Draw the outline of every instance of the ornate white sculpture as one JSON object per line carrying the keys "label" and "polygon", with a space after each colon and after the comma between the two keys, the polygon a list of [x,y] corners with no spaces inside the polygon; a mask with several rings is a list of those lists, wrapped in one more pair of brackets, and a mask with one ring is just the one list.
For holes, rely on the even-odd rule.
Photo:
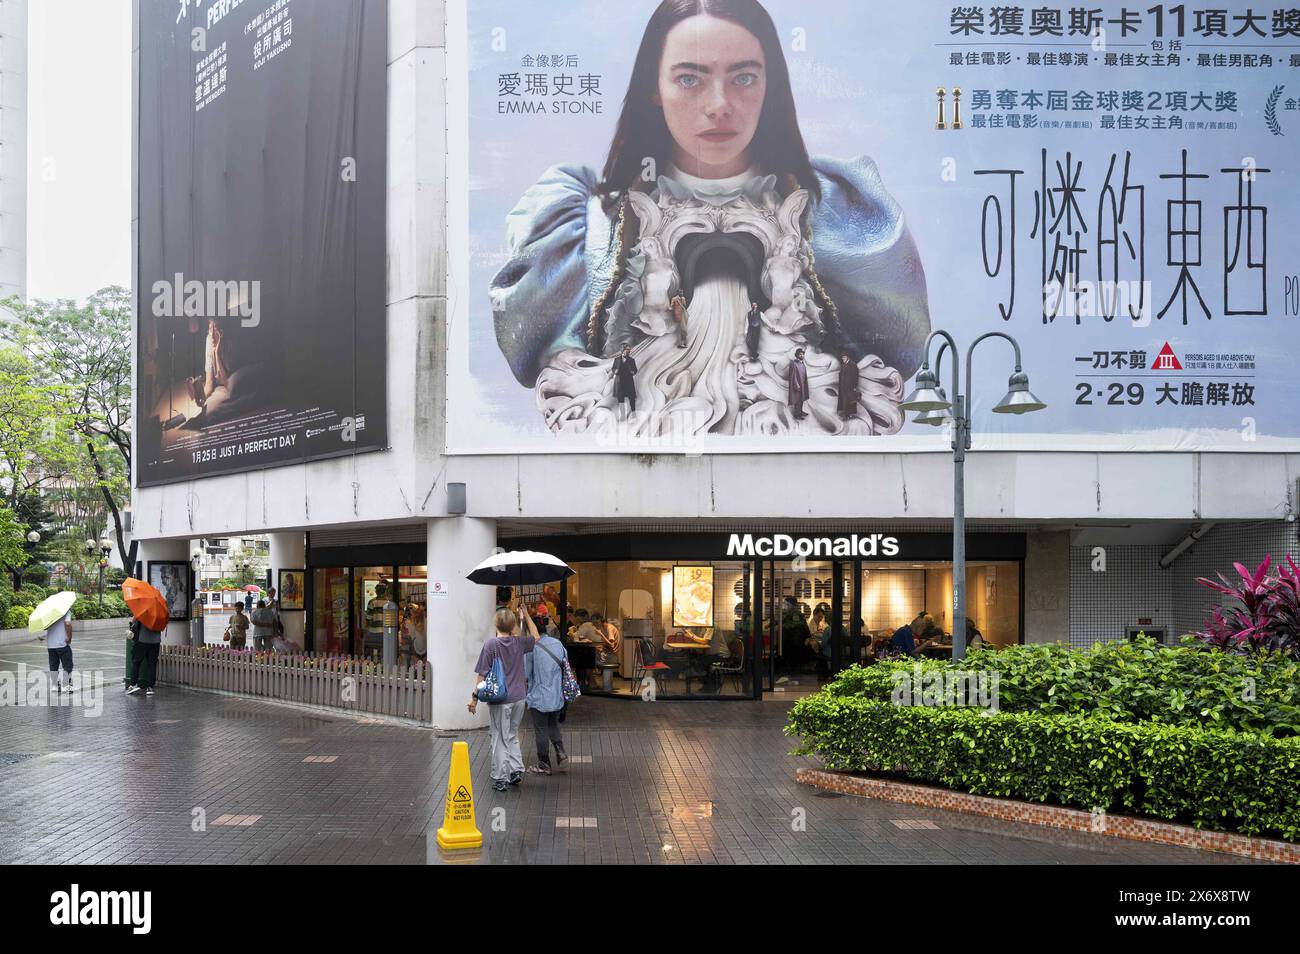
{"label": "ornate white sculpture", "polygon": [[[755,178],[741,188],[722,191],[688,190],[671,179],[660,179],[656,197],[635,190],[628,195],[639,225],[638,243],[629,251],[626,271],[606,319],[607,357],[596,357],[575,348],[560,352],[539,375],[536,390],[538,406],[551,430],[630,437],[691,437],[704,434],[872,434],[896,432],[903,424],[901,375],[871,355],[858,362],[858,402],[847,420],[838,413],[839,356],[817,349],[824,331],[820,307],[806,273],[813,257],[801,225],[810,194],[800,189],[781,200],[773,176]],[[750,357],[745,337],[750,293],[744,281],[731,274],[697,277],[687,316],[688,347],[678,348],[670,300],[683,287],[675,252],[685,236],[711,233],[742,234],[756,238],[764,255],[759,284],[770,305],[763,313],[756,360]],[[636,413],[615,406],[609,369],[613,357],[628,343],[638,367]],[[788,361],[798,347],[805,347],[810,391],[805,420],[796,420],[786,402]]]}

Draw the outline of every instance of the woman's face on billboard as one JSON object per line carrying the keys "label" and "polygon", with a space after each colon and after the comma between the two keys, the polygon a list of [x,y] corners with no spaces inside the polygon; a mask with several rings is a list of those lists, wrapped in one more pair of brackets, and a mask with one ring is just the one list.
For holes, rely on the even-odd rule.
{"label": "woman's face on billboard", "polygon": [[750,165],[749,149],[761,116],[766,90],[765,56],[758,38],[730,20],[701,15],[678,22],[667,34],[660,64],[656,103],[661,106],[674,143],[673,164],[686,173],[706,178],[723,178],[743,173]]}

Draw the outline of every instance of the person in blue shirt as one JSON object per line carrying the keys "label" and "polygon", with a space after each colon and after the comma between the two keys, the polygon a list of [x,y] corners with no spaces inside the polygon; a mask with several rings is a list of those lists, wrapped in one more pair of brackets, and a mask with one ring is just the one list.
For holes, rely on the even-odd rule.
{"label": "person in blue shirt", "polygon": [[[926,638],[934,628],[934,620],[923,610],[910,623],[896,629],[891,640],[891,648],[895,653],[912,656],[919,656],[920,652],[932,644],[934,640]],[[924,637],[925,641],[918,646],[916,640]]]}
{"label": "person in blue shirt", "polygon": [[551,744],[556,749],[557,767],[568,761],[559,724],[565,709],[563,693],[563,662],[566,652],[562,642],[548,634],[548,616],[544,614],[536,618],[537,630],[541,635],[533,652],[524,657],[525,678],[527,683],[527,706],[532,718],[538,762],[527,770],[533,774],[552,775],[549,752]]}

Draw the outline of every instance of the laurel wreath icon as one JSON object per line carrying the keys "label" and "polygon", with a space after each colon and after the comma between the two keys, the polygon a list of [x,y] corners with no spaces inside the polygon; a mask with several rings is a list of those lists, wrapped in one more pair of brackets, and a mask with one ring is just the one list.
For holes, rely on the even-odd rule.
{"label": "laurel wreath icon", "polygon": [[1284,89],[1284,85],[1278,85],[1273,90],[1266,102],[1264,113],[1266,125],[1275,136],[1280,136],[1284,135],[1277,117],[1277,104]]}

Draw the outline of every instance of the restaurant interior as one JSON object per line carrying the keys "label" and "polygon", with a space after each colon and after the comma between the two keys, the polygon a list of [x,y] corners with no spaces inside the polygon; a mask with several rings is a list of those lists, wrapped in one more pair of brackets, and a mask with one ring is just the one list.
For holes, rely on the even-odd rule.
{"label": "restaurant interior", "polygon": [[[926,613],[913,642],[919,656],[951,655],[952,564],[940,561],[860,563],[823,561],[706,561],[626,560],[571,563],[576,574],[561,583],[524,589],[519,595],[533,613],[543,606],[552,632],[564,642],[585,692],[623,696],[753,698],[759,693],[812,691],[834,673],[856,661],[867,664],[894,651],[894,631]],[[1022,629],[1020,561],[975,561],[967,567],[967,610],[979,642],[994,648],[1020,642]],[[761,566],[761,624],[753,628],[755,576]]]}

